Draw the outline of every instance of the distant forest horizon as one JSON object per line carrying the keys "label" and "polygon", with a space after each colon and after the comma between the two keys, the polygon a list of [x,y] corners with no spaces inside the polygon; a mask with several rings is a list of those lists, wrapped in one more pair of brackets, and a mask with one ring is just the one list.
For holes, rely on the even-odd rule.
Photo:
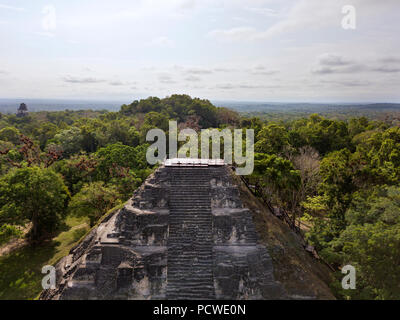
{"label": "distant forest horizon", "polygon": [[[285,102],[263,101],[229,100],[220,100],[208,99],[211,103],[218,107],[225,107],[243,113],[259,114],[270,113],[295,113],[308,114],[315,113],[334,114],[336,110],[337,114],[353,112],[357,115],[361,114],[367,116],[371,112],[389,112],[391,111],[400,112],[400,103],[390,102],[301,102]],[[62,99],[0,98],[0,113],[15,113],[21,103],[27,104],[29,112],[51,111],[74,110],[97,110],[118,111],[123,104],[130,103],[135,100],[141,100],[141,98],[133,98],[132,101],[119,99],[115,100],[91,99]]]}

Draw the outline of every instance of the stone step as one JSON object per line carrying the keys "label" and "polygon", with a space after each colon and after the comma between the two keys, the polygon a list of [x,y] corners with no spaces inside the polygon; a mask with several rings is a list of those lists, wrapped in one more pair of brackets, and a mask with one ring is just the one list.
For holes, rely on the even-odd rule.
{"label": "stone step", "polygon": [[178,218],[175,217],[170,219],[170,230],[173,230],[173,228],[177,228],[182,229],[184,225],[186,229],[187,228],[196,229],[198,228],[203,230],[207,230],[207,227],[210,227],[210,232],[211,230],[211,226],[208,226],[212,223],[212,219],[206,219],[206,215],[204,219],[199,218],[195,219],[191,218],[189,213],[187,213]]}
{"label": "stone step", "polygon": [[[190,248],[194,247],[198,248],[200,247],[202,242],[207,241],[212,241],[212,237],[205,238],[197,240],[192,240],[188,237],[181,237],[175,236],[177,237],[172,237],[171,240],[167,244],[169,247],[173,249],[174,247],[177,251],[178,249],[181,250],[190,247]],[[186,245],[171,245],[171,242],[186,242],[190,241],[192,242]],[[205,247],[203,248],[207,248],[209,247]]]}
{"label": "stone step", "polygon": [[[212,286],[213,284],[208,283],[204,283],[205,282],[209,281],[213,278],[213,274],[211,272],[207,273],[206,272],[200,273],[191,273],[189,268],[187,269],[180,268],[177,268],[169,270],[168,278],[171,284],[171,281],[175,281],[181,283],[188,283],[186,284],[202,282],[205,284],[203,285],[208,286]],[[195,268],[199,268],[192,265],[191,269]],[[203,267],[203,269],[205,269],[206,270],[207,269]],[[175,273],[173,274],[171,276],[171,273]],[[178,275],[173,275],[176,274]]]}
{"label": "stone step", "polygon": [[203,188],[196,188],[196,186],[194,185],[185,186],[181,187],[182,185],[180,184],[178,185],[177,185],[173,188],[177,188],[175,190],[171,190],[170,194],[179,194],[177,195],[184,194],[188,194],[201,196],[204,195],[209,195],[209,191],[210,191],[208,186],[206,186]]}
{"label": "stone step", "polygon": [[203,194],[208,194],[209,190],[209,186],[205,186],[200,188],[198,185],[183,185],[183,187],[182,188],[182,184],[177,184],[177,185],[173,187],[177,189],[173,190],[171,190],[170,194],[177,194],[186,193],[202,195]]}
{"label": "stone step", "polygon": [[[207,260],[212,260],[213,256],[208,253],[204,252],[200,252],[196,255],[193,255],[189,257],[180,255],[180,257],[173,257],[172,254],[175,251],[171,250],[170,255],[168,256],[171,261],[180,261],[181,258],[183,260],[186,259],[195,261],[195,258],[197,262],[201,262]],[[198,250],[201,250],[201,248],[198,248]],[[207,248],[208,251],[211,248]],[[178,253],[180,252],[175,252]],[[204,250],[206,250],[205,248]],[[178,251],[177,249],[176,251]]]}
{"label": "stone step", "polygon": [[[213,220],[212,217],[210,217],[208,213],[192,212],[194,211],[189,212],[181,211],[177,211],[175,216],[169,218],[170,223],[173,222],[181,222],[182,220],[187,221],[201,222],[203,221],[208,223],[209,222]],[[198,215],[195,218],[194,215]]]}
{"label": "stone step", "polygon": [[181,197],[179,201],[178,201],[173,198],[170,198],[169,204],[170,208],[170,210],[177,208],[177,209],[182,208],[187,208],[194,207],[192,208],[201,207],[205,207],[211,210],[211,202],[207,200],[189,201],[191,200],[182,200]]}
{"label": "stone step", "polygon": [[189,190],[185,191],[180,191],[170,192],[170,196],[177,197],[183,197],[184,200],[186,196],[190,196],[194,198],[192,199],[197,199],[201,200],[206,198],[210,196],[208,191],[200,192],[193,192],[192,190]]}
{"label": "stone step", "polygon": [[208,195],[204,195],[192,194],[194,195],[186,194],[181,194],[183,195],[177,194],[170,194],[170,201],[171,203],[175,202],[180,203],[185,201],[189,201],[206,202],[210,201],[210,196]]}
{"label": "stone step", "polygon": [[169,222],[174,221],[179,221],[183,219],[188,220],[186,219],[191,219],[196,222],[201,221],[212,221],[213,219],[211,215],[211,210],[206,210],[208,211],[202,210],[203,211],[181,209],[183,210],[171,210],[169,218]]}
{"label": "stone step", "polygon": [[195,293],[194,292],[198,293],[202,291],[204,292],[212,290],[213,291],[214,290],[213,286],[207,284],[207,281],[193,281],[192,284],[188,283],[181,282],[180,281],[179,286],[177,286],[169,288],[169,292],[171,292],[175,289],[178,292],[184,290],[194,290],[191,292]]}
{"label": "stone step", "polygon": [[179,292],[168,291],[168,288],[167,291],[167,296],[168,296],[170,300],[213,300],[215,299],[215,295],[213,291],[207,292],[183,292],[179,290],[177,291]]}
{"label": "stone step", "polygon": [[210,209],[211,209],[210,202],[206,201],[208,200],[199,201],[201,200],[196,201],[184,200],[174,201],[174,199],[170,199],[170,209],[177,208],[177,209],[182,208],[188,208],[192,207],[194,208],[201,207],[199,208],[204,207]]}
{"label": "stone step", "polygon": [[[210,289],[200,289],[195,287],[191,288],[185,288],[185,290],[183,290],[178,287],[175,288],[167,289],[167,296],[168,296],[170,300],[197,300],[195,299],[204,300],[208,300],[215,299],[214,292],[214,290]],[[208,298],[203,298],[206,296]]]}
{"label": "stone step", "polygon": [[169,218],[168,254],[167,283],[167,299],[215,299],[213,273],[213,248],[210,175],[207,168],[169,168],[172,189],[170,193],[169,205],[170,209]]}
{"label": "stone step", "polygon": [[210,201],[210,195],[208,194],[198,194],[194,193],[194,194],[183,193],[181,194],[170,194],[170,199],[173,199],[174,201],[179,203],[179,202],[187,200],[206,201]]}
{"label": "stone step", "polygon": [[171,181],[171,186],[178,188],[176,189],[177,191],[184,190],[186,190],[182,188],[185,187],[185,186],[193,188],[193,190],[195,190],[204,191],[205,189],[210,187],[210,186],[209,182],[199,181],[197,180],[187,181],[182,180],[180,181],[176,180],[178,181]]}
{"label": "stone step", "polygon": [[[191,257],[178,259],[174,259],[170,257],[169,256],[169,261],[171,261],[178,264],[178,265],[180,268],[179,263],[181,263],[185,266],[187,262],[190,261],[190,265],[194,265],[200,267],[205,265],[205,263],[209,263],[212,262],[212,256],[210,259],[209,255],[200,256],[202,255],[200,255],[195,258]],[[172,269],[174,268],[172,267],[171,267]]]}
{"label": "stone step", "polygon": [[171,184],[172,187],[176,187],[178,191],[179,190],[184,190],[183,187],[190,187],[200,191],[204,191],[205,189],[209,187],[209,182],[199,181],[194,180],[190,181],[186,181],[182,180],[183,181],[172,181]]}
{"label": "stone step", "polygon": [[193,257],[187,258],[178,259],[174,259],[170,257],[168,261],[179,262],[186,260],[184,261],[191,261],[193,265],[200,266],[202,266],[206,263],[212,262],[212,257],[206,256],[203,257],[199,256],[197,258],[193,259]]}
{"label": "stone step", "polygon": [[209,176],[201,175],[197,174],[193,175],[187,174],[185,175],[175,175],[171,177],[170,181],[174,182],[172,181],[184,180],[188,182],[195,180],[207,182],[211,181],[210,180]]}
{"label": "stone step", "polygon": [[[211,214],[211,210],[209,210],[202,208],[197,209],[195,208],[175,208],[170,210],[170,217],[177,219],[181,219],[190,218],[194,220],[195,221],[197,221],[197,218],[202,218],[209,216],[210,218],[210,222],[212,219]],[[192,216],[197,215],[197,217]]]}
{"label": "stone step", "polygon": [[197,194],[195,193],[191,194],[187,193],[183,193],[181,194],[170,194],[170,198],[172,198],[177,202],[192,200],[197,201],[206,201],[210,200],[210,195],[206,194]]}
{"label": "stone step", "polygon": [[[206,262],[202,264],[188,264],[187,261],[185,265],[179,265],[179,263],[172,261],[176,266],[172,268],[168,268],[171,275],[169,276],[170,280],[171,278],[175,279],[184,277],[185,278],[187,274],[198,277],[200,277],[204,274],[204,278],[210,277],[212,274],[212,272],[205,273],[208,271],[208,264],[211,262]],[[204,272],[191,273],[193,268],[199,269],[203,268]],[[186,268],[184,267],[187,266]]]}
{"label": "stone step", "polygon": [[[202,226],[198,226],[194,225],[194,223],[189,224],[189,223],[182,222],[182,224],[175,226],[170,226],[169,230],[170,236],[173,236],[175,232],[179,232],[183,234],[186,234],[192,237],[198,238],[203,236],[207,237],[211,235],[211,227],[209,230],[208,226],[204,225]],[[207,232],[210,231],[210,233]]]}
{"label": "stone step", "polygon": [[[212,221],[211,219],[203,220],[199,219],[194,220],[189,218],[184,217],[176,221],[176,218],[172,219],[170,219],[170,234],[172,230],[182,230],[184,225],[186,229],[192,229],[196,230],[197,229],[205,231],[209,230],[208,229],[209,225]],[[175,224],[177,225],[172,225]],[[210,231],[211,233],[211,228]]]}
{"label": "stone step", "polygon": [[179,232],[188,236],[193,237],[193,239],[195,239],[203,237],[209,237],[212,235],[211,230],[211,228],[209,229],[205,226],[201,228],[195,227],[184,227],[180,225],[181,226],[170,226],[169,230],[170,236],[173,236],[175,232]]}
{"label": "stone step", "polygon": [[[169,273],[168,273],[170,278],[175,278],[173,279],[185,277],[187,275],[191,275],[193,278],[200,277],[206,278],[212,275],[212,271],[208,269],[206,265],[205,264],[199,265],[191,265],[185,264],[187,265],[177,265],[173,267],[169,267],[168,269]],[[196,272],[192,271],[196,268]],[[178,273],[173,271],[179,271]]]}
{"label": "stone step", "polygon": [[170,194],[170,198],[174,199],[178,203],[182,201],[189,200],[202,201],[206,201],[210,200],[210,195],[206,194],[204,194],[200,195],[195,193],[191,194],[187,193],[183,193],[181,194]]}
{"label": "stone step", "polygon": [[170,215],[168,216],[172,216],[175,214],[179,215],[180,214],[185,215],[183,214],[196,215],[210,215],[211,217],[211,208],[208,206],[189,207],[188,205],[183,205],[181,206],[173,206],[173,208],[170,208]]}
{"label": "stone step", "polygon": [[[175,285],[175,283],[171,285],[170,282],[167,282],[169,286],[170,287],[166,289],[171,292],[175,290],[179,292],[183,290],[187,291],[198,292],[207,292],[214,289],[213,287],[215,287],[213,285],[209,285],[206,281],[202,281],[194,282],[191,285],[189,282],[185,282],[177,280],[174,280],[180,285]],[[212,278],[210,277],[209,281]]]}
{"label": "stone step", "polygon": [[[179,209],[181,210],[174,210],[174,211],[170,213],[169,221],[177,221],[191,219],[194,221],[199,221],[204,220],[208,217],[210,222],[211,221],[212,221],[211,213],[211,209],[208,213],[203,210],[183,209]],[[192,216],[197,215],[197,218]]]}
{"label": "stone step", "polygon": [[193,237],[194,239],[199,238],[203,237],[201,236],[208,237],[212,235],[211,231],[211,227],[209,228],[208,226],[204,225],[200,227],[196,226],[191,226],[187,224],[185,226],[183,221],[182,224],[175,226],[170,226],[169,230],[170,236],[173,236],[175,232],[179,232],[186,235]]}
{"label": "stone step", "polygon": [[198,210],[194,208],[175,208],[170,210],[169,219],[174,218],[174,219],[189,218],[196,220],[199,218],[201,219],[205,217],[209,217],[211,221],[212,219],[212,211],[206,208],[202,208]]}
{"label": "stone step", "polygon": [[212,254],[209,254],[208,250],[214,246],[201,246],[197,245],[196,247],[191,250],[189,250],[185,249],[185,246],[171,247],[170,253],[175,253],[175,251],[181,251],[179,257],[172,257],[170,254],[169,258],[174,260],[179,259],[183,257],[188,255],[192,255],[192,258],[199,257],[212,258]]}
{"label": "stone step", "polygon": [[214,284],[207,283],[207,281],[210,281],[213,277],[212,273],[207,274],[191,275],[190,281],[186,276],[189,274],[186,272],[182,272],[179,277],[173,276],[173,275],[168,278],[172,281],[172,279],[178,283],[182,284],[189,287],[192,282],[193,286],[197,286],[199,283],[203,284],[204,288],[208,288],[206,287],[212,288]]}
{"label": "stone step", "polygon": [[[198,235],[199,232],[197,231],[200,229],[195,229],[187,231],[184,231],[188,229],[184,228],[181,228],[177,227],[175,228],[170,229],[170,236],[172,240],[175,237],[179,238],[186,237],[184,238],[189,237],[194,241],[200,239],[211,239],[212,235],[212,233],[207,233],[203,235]],[[178,232],[184,235],[182,236],[178,236],[180,235],[176,233]],[[182,244],[178,244],[181,245],[185,245],[183,242]],[[207,232],[207,229],[204,231]],[[192,234],[195,233],[196,235]],[[171,243],[170,241],[169,244]]]}
{"label": "stone step", "polygon": [[[194,221],[204,220],[205,217],[209,217],[209,221],[212,221],[211,212],[211,210],[206,211],[203,209],[200,210],[183,208],[176,209],[172,210],[171,210],[169,219],[171,222],[171,218],[176,220],[177,218],[178,220],[185,219],[191,219]],[[197,218],[192,216],[197,215]]]}
{"label": "stone step", "polygon": [[179,205],[175,203],[170,205],[170,216],[176,211],[188,210],[189,211],[195,211],[207,213],[207,214],[211,212],[211,208],[209,204],[199,204],[195,205],[187,203],[183,203]]}

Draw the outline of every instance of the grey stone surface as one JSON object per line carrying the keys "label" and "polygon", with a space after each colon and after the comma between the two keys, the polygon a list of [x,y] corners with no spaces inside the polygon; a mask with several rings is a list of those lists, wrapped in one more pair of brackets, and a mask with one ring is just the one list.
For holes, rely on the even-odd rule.
{"label": "grey stone surface", "polygon": [[242,205],[237,188],[233,182],[230,169],[223,167],[161,167],[135,192],[131,200],[120,210],[104,221],[65,257],[57,264],[57,289],[44,291],[40,299],[279,299],[286,297],[279,283],[274,280],[272,261],[265,247],[259,244],[254,225],[251,212]]}

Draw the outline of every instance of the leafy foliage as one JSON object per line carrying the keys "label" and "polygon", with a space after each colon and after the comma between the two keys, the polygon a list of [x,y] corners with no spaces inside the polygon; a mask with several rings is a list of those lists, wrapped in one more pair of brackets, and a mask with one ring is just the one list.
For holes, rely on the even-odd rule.
{"label": "leafy foliage", "polygon": [[32,229],[30,235],[31,240],[35,241],[47,234],[54,232],[66,214],[66,209],[69,198],[69,193],[61,177],[52,170],[38,167],[26,167],[12,170],[0,180],[0,220],[4,223],[11,223],[23,225],[28,221],[32,223]]}
{"label": "leafy foliage", "polygon": [[7,224],[4,224],[0,226],[0,245],[2,245],[6,243],[10,240],[14,238],[18,238],[22,236],[22,231],[18,228],[15,226]]}
{"label": "leafy foliage", "polygon": [[79,193],[72,197],[71,202],[69,208],[72,214],[79,216],[85,216],[89,217],[90,221],[90,225],[93,226],[100,217],[105,213],[116,205],[119,201],[120,195],[115,187],[106,187],[103,182],[98,181],[90,184],[85,184]]}

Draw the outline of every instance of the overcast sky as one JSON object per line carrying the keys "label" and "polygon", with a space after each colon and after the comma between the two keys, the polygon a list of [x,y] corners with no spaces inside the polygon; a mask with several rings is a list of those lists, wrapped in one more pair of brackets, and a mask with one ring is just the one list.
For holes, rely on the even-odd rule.
{"label": "overcast sky", "polygon": [[[400,0],[149,0],[52,0],[0,0],[0,98],[52,98],[129,100],[151,96],[164,96],[176,93],[184,93],[203,98],[222,100],[240,100],[297,102],[400,102]],[[356,10],[356,29],[343,29],[343,5],[353,5]]]}

